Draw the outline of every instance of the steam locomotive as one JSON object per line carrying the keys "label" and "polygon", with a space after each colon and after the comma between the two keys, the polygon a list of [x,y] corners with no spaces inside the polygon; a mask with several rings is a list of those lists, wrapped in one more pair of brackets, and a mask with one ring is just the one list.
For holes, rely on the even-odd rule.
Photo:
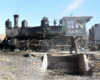
{"label": "steam locomotive", "polygon": [[39,26],[32,27],[28,27],[27,22],[28,21],[24,20],[22,21],[22,25],[20,28],[18,25],[18,19],[19,15],[14,15],[14,27],[11,27],[11,21],[8,19],[5,24],[6,26],[6,38],[10,41],[9,43],[9,47],[13,47],[21,49],[22,48],[26,50],[26,49],[30,49],[34,51],[40,51],[38,50],[42,49],[46,51],[50,49],[51,49],[52,44],[53,46],[57,46],[60,47],[58,46],[66,47],[66,49],[70,47],[68,47],[69,45],[71,36],[76,35],[77,37],[78,44],[80,44],[84,42],[82,41],[86,41],[87,37],[87,31],[86,33],[85,23],[89,21],[92,17],[93,16],[73,16],[63,17],[59,22],[59,26],[56,26],[56,22],[54,19],[54,26],[49,26],[48,19],[49,18],[43,17],[43,19],[41,21],[41,25]]}

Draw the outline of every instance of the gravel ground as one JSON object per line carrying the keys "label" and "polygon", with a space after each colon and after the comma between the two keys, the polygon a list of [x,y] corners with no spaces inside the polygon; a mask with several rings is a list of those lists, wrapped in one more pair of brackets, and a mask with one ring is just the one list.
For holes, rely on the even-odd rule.
{"label": "gravel ground", "polygon": [[93,68],[93,72],[94,71],[92,76],[78,75],[66,75],[68,74],[64,75],[51,75],[47,73],[43,73],[42,70],[42,62],[41,57],[28,57],[22,56],[29,53],[29,51],[23,52],[25,51],[20,52],[19,51],[15,52],[0,52],[0,80],[100,80],[100,62],[99,64],[100,60],[99,59],[100,55],[99,55],[100,53],[93,55],[89,55],[89,63],[91,67],[91,64],[96,67]]}
{"label": "gravel ground", "polygon": [[28,53],[30,52],[13,52],[7,53],[1,52],[0,55],[0,74],[1,80],[3,79],[6,80],[42,80],[43,76],[43,73],[41,71],[41,65],[42,61],[41,63],[41,58],[36,57],[32,58],[28,57],[24,57],[23,55]]}

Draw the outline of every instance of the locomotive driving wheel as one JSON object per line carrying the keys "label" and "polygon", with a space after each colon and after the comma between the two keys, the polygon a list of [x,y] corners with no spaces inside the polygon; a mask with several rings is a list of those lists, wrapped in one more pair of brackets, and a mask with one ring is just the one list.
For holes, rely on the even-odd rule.
{"label": "locomotive driving wheel", "polygon": [[33,51],[38,51],[40,48],[40,42],[38,40],[34,39],[32,40],[31,40],[29,44],[29,48]]}

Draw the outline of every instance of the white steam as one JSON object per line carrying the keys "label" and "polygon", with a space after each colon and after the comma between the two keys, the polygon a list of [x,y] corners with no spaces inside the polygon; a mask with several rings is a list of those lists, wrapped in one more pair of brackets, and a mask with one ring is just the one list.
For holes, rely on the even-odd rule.
{"label": "white steam", "polygon": [[76,9],[83,0],[74,0],[72,3],[72,5],[71,3],[63,13],[62,16],[66,16],[65,15],[68,11]]}

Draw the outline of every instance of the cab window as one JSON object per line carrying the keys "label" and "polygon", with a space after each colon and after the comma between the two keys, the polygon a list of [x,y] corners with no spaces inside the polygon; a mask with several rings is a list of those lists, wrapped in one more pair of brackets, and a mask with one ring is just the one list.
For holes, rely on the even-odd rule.
{"label": "cab window", "polygon": [[74,21],[68,21],[68,28],[74,28]]}
{"label": "cab window", "polygon": [[77,20],[76,23],[76,28],[84,28],[84,25],[83,20]]}
{"label": "cab window", "polygon": [[65,20],[63,20],[62,25],[64,28],[65,24]]}

